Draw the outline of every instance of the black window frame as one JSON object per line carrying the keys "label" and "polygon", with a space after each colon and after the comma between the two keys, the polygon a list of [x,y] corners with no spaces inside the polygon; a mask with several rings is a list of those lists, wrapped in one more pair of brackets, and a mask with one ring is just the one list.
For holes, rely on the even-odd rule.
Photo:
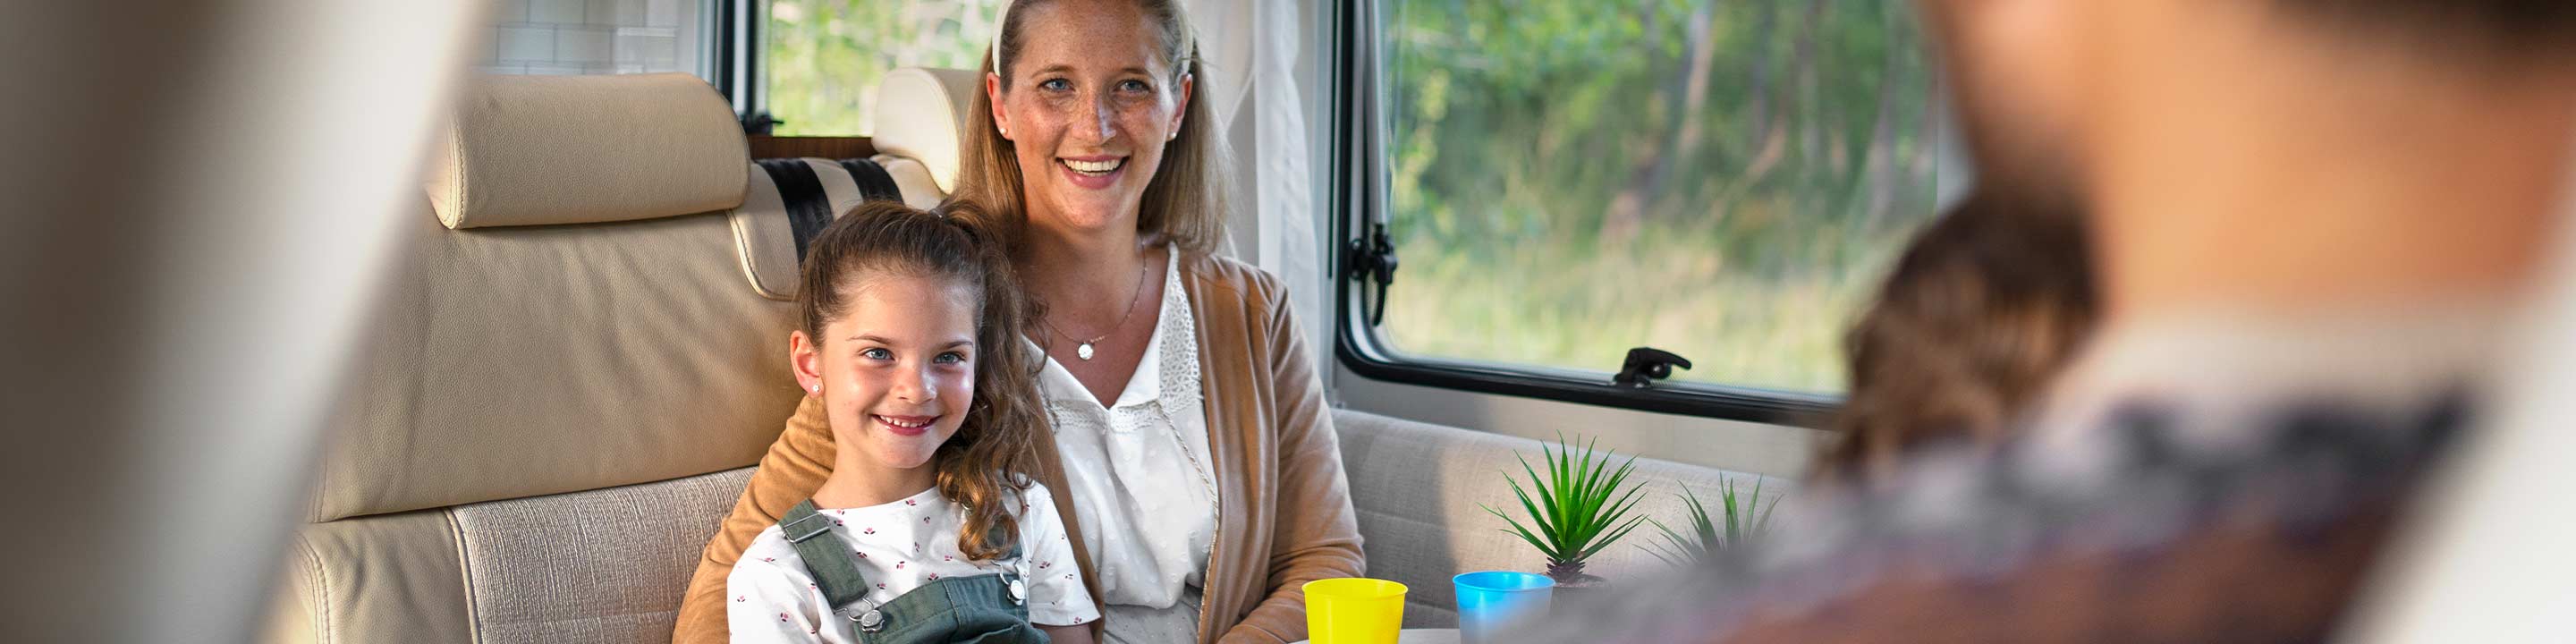
{"label": "black window frame", "polygon": [[750,135],[769,135],[776,123],[766,110],[765,70],[761,64],[765,49],[761,34],[767,15],[767,2],[763,0],[710,0],[706,6],[709,30],[713,40],[710,83],[719,91],[733,108],[746,133]]}
{"label": "black window frame", "polygon": [[[1819,427],[1841,406],[1842,396],[1666,379],[1643,388],[1612,384],[1610,374],[1573,369],[1399,355],[1367,319],[1372,303],[1354,271],[1351,250],[1371,225],[1387,218],[1385,124],[1378,116],[1386,101],[1378,58],[1378,0],[1353,0],[1339,3],[1330,23],[1328,70],[1333,80],[1328,89],[1331,158],[1338,166],[1330,176],[1329,217],[1334,248],[1326,255],[1335,284],[1334,353],[1337,361],[1351,372],[1373,380],[1646,411],[1781,425]],[[1390,288],[1400,291],[1404,282],[1399,269]]]}

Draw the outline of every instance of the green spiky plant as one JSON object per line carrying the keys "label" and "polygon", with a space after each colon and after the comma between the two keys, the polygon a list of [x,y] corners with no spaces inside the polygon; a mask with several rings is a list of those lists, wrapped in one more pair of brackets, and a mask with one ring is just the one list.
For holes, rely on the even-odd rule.
{"label": "green spiky plant", "polygon": [[1628,517],[1643,489],[1626,485],[1634,457],[1614,469],[1610,468],[1611,453],[1596,454],[1590,441],[1578,453],[1561,435],[1554,450],[1541,446],[1546,469],[1544,477],[1521,456],[1519,460],[1529,478],[1527,489],[1519,479],[1506,476],[1530,520],[1528,525],[1489,506],[1479,506],[1507,522],[1516,534],[1539,550],[1548,559],[1546,574],[1561,585],[1586,586],[1600,578],[1584,574],[1584,561],[1635,529],[1644,517]]}
{"label": "green spiky plant", "polygon": [[1689,531],[1676,530],[1652,518],[1648,518],[1661,532],[1662,542],[1649,542],[1645,549],[1651,554],[1677,567],[1695,566],[1706,563],[1717,554],[1741,546],[1743,541],[1765,531],[1772,510],[1777,508],[1777,498],[1766,503],[1761,497],[1761,483],[1758,479],[1750,495],[1739,499],[1734,481],[1723,481],[1719,497],[1721,510],[1714,520],[1708,508],[1686,485],[1679,495],[1688,509]]}

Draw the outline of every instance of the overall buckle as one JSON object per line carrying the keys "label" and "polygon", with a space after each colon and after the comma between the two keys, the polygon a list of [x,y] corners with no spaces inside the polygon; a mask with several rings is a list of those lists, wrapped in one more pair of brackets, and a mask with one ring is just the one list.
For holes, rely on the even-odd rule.
{"label": "overall buckle", "polygon": [[[782,531],[790,542],[801,542],[826,533],[835,525],[832,520],[817,512],[781,525]],[[810,530],[799,533],[800,525],[818,519],[825,521]]]}

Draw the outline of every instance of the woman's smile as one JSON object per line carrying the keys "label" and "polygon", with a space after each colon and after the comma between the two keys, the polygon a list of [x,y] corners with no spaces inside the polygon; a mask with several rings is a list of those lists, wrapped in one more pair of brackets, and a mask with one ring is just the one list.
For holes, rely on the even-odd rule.
{"label": "woman's smile", "polygon": [[1081,188],[1093,190],[1107,189],[1115,185],[1125,170],[1127,157],[1121,156],[1084,156],[1080,157],[1059,157],[1058,162],[1068,181]]}

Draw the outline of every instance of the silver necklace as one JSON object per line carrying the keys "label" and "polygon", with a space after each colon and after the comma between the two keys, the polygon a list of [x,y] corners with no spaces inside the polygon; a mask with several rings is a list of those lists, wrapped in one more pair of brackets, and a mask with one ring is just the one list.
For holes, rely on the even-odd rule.
{"label": "silver necklace", "polygon": [[[1095,343],[1105,339],[1123,327],[1130,320],[1137,305],[1141,301],[1142,285],[1151,261],[1140,261],[1139,275],[1129,305],[1119,321],[1102,334],[1096,337],[1078,342],[1075,354],[1082,361],[1091,361],[1095,354]],[[1070,337],[1050,319],[1045,323],[1058,334]]]}

